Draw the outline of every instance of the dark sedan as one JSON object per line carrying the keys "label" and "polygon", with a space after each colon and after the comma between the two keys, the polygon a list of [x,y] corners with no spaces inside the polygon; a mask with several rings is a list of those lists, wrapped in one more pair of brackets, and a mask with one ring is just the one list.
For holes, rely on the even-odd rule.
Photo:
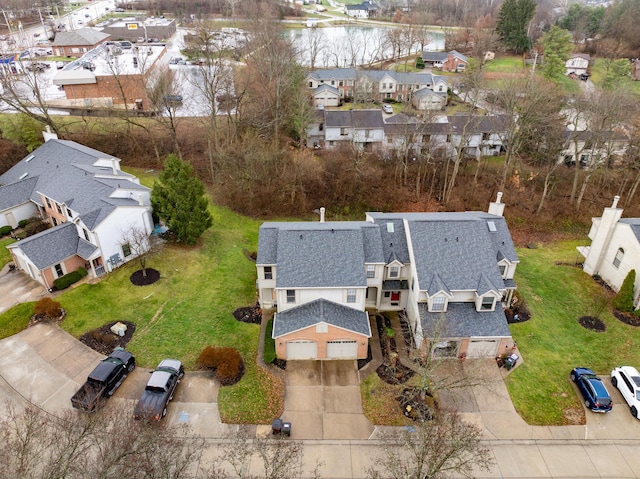
{"label": "dark sedan", "polygon": [[585,406],[594,412],[608,412],[612,410],[612,400],[605,386],[599,377],[591,369],[580,367],[572,369],[570,376],[571,380],[575,382],[584,399]]}

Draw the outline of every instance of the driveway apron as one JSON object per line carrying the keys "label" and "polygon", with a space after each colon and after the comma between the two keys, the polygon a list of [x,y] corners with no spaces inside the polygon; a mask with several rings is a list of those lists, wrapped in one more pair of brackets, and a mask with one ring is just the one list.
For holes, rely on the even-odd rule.
{"label": "driveway apron", "polygon": [[47,293],[44,287],[24,273],[20,271],[14,271],[10,272],[7,265],[0,273],[0,313],[1,313],[20,303],[31,301],[36,301],[42,297]]}
{"label": "driveway apron", "polygon": [[367,440],[374,431],[374,426],[363,416],[359,382],[359,375],[356,361],[350,361],[288,361],[285,380],[286,388],[283,421],[291,423],[291,436],[295,439]]}

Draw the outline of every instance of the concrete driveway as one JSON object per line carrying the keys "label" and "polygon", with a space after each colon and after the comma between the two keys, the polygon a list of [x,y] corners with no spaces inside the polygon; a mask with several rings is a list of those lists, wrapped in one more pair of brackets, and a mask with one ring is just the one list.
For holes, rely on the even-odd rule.
{"label": "concrete driveway", "polygon": [[357,362],[352,361],[288,361],[285,380],[286,390],[283,420],[292,424],[291,436],[295,439],[305,439],[364,440],[369,439],[375,427],[363,416]]}
{"label": "concrete driveway", "polygon": [[22,302],[36,301],[48,293],[42,285],[29,277],[25,272],[17,271],[9,272],[8,265],[0,271],[0,313],[1,313]]}

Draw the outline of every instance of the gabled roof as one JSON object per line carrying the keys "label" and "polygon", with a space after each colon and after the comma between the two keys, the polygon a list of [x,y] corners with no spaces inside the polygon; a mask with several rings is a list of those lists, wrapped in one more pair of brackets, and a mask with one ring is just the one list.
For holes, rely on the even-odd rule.
{"label": "gabled roof", "polygon": [[618,221],[620,223],[627,224],[629,225],[639,243],[640,241],[640,218],[623,218]]}
{"label": "gabled roof", "polygon": [[464,212],[460,213],[409,213],[404,215],[411,239],[418,281],[422,288],[432,284],[433,276],[437,274],[450,290],[463,290],[476,291],[479,285],[497,291],[504,289],[504,282],[498,267],[496,258],[499,250],[509,261],[518,262],[517,256],[504,217],[481,212]]}
{"label": "gabled roof", "polygon": [[435,62],[441,62],[445,61],[448,57],[448,53],[446,52],[424,51],[422,53],[422,58],[424,61]]}
{"label": "gabled roof", "polygon": [[364,3],[358,4],[347,5],[344,7],[348,10],[361,10],[372,11],[377,9],[377,5],[373,2],[369,2],[365,1]]}
{"label": "gabled roof", "polygon": [[391,213],[368,212],[366,217],[379,227],[384,257],[387,263],[395,259],[404,264],[408,264],[410,259],[403,219],[399,213],[396,217]]}
{"label": "gabled roof", "polygon": [[14,197],[14,206],[23,203],[27,188],[31,187],[29,198],[34,203],[42,206],[41,194],[59,203],[63,203],[80,215],[87,226],[92,230],[118,206],[135,206],[139,204],[136,198],[111,198],[117,190],[148,191],[146,187],[139,184],[134,176],[109,166],[97,166],[107,164],[118,163],[120,160],[98,151],[67,140],[49,140],[18,163],[0,177],[0,183],[6,186],[0,187],[0,199],[4,202],[12,202],[5,197]]}
{"label": "gabled roof", "polygon": [[340,93],[338,89],[328,84],[324,83],[320,85],[314,90],[314,94],[317,94],[326,91],[339,96]]}
{"label": "gabled roof", "polygon": [[448,121],[453,134],[489,133],[500,133],[504,131],[509,120],[508,115],[471,115],[463,114],[461,115],[452,115],[448,116]]}
{"label": "gabled roof", "polygon": [[310,77],[318,81],[342,80],[353,79],[357,79],[358,71],[354,68],[337,68],[333,69],[326,69],[316,70],[308,73],[308,77]]}
{"label": "gabled roof", "polygon": [[326,127],[347,127],[371,129],[377,128],[382,129],[384,126],[384,122],[381,110],[376,109],[374,110],[330,110],[325,111],[325,123]]}
{"label": "gabled roof", "polygon": [[266,223],[260,226],[257,265],[277,265],[276,288],[328,287],[366,287],[364,263],[384,263],[378,228],[374,224],[364,222],[318,222]]}
{"label": "gabled roof", "polygon": [[84,259],[89,259],[97,247],[88,242],[83,239],[78,237],[77,227],[72,222],[66,222],[55,227],[44,231],[19,241],[8,246],[10,248],[20,248],[40,271],[75,255],[77,255]]}
{"label": "gabled roof", "polygon": [[339,328],[358,333],[366,337],[371,337],[370,325],[367,313],[323,299],[319,299],[284,311],[275,314],[272,337],[277,338],[283,335],[323,322]]}
{"label": "gabled roof", "polygon": [[112,35],[90,28],[82,28],[75,30],[57,33],[51,46],[94,46]]}
{"label": "gabled roof", "polygon": [[28,178],[5,186],[0,188],[0,211],[2,211],[30,201],[30,197],[37,182],[37,178]]}
{"label": "gabled roof", "polygon": [[428,312],[428,303],[419,303],[418,305],[424,336],[439,339],[467,337],[507,337],[511,336],[504,311],[500,306],[493,311],[476,311],[474,303],[457,303],[449,302],[446,313],[438,312]]}
{"label": "gabled roof", "polygon": [[432,90],[427,88],[423,88],[413,93],[413,97],[419,99],[424,98],[430,96],[437,96],[441,98],[445,99],[448,93],[445,91],[441,92],[437,92],[433,91]]}

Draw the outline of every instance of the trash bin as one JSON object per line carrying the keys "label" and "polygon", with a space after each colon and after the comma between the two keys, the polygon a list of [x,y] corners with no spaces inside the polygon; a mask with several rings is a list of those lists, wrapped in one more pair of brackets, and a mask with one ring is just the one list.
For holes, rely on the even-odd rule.
{"label": "trash bin", "polygon": [[514,353],[509,356],[509,357],[505,359],[504,364],[504,368],[507,370],[511,370],[515,365],[519,357],[518,355]]}
{"label": "trash bin", "polygon": [[282,427],[282,434],[286,436],[290,436],[291,434],[291,423],[289,422],[283,422]]}
{"label": "trash bin", "polygon": [[273,420],[272,425],[272,435],[279,434],[282,432],[283,421],[278,418]]}

